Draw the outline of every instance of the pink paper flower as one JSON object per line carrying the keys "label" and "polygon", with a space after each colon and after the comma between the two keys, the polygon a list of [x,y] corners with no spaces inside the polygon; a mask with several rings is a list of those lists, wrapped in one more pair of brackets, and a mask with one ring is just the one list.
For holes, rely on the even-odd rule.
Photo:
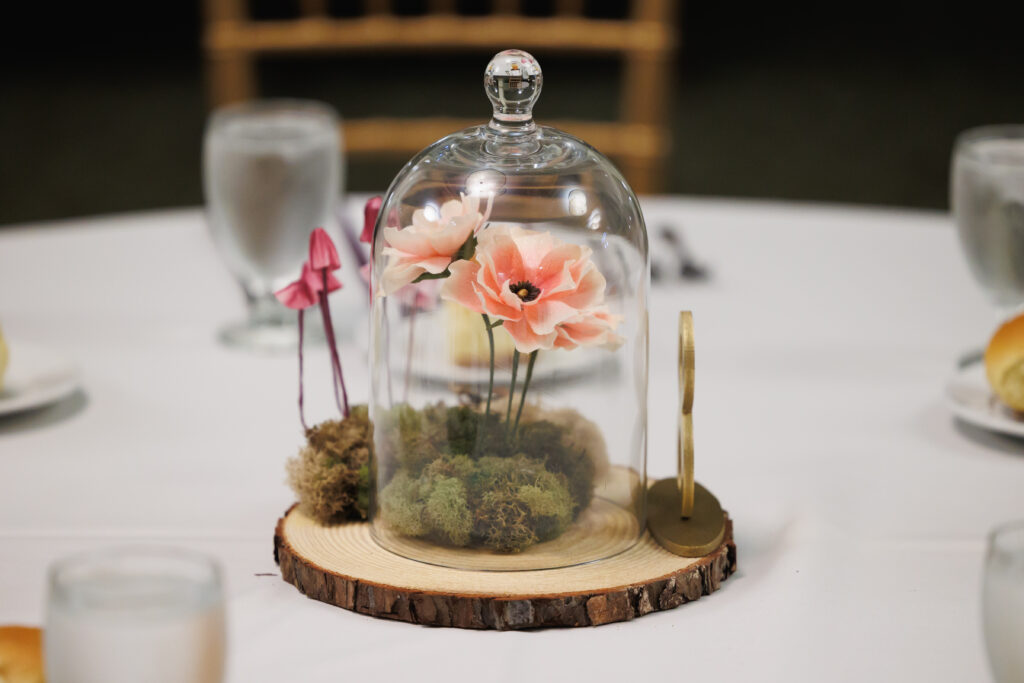
{"label": "pink paper flower", "polygon": [[612,323],[611,318],[602,322],[595,310],[603,302],[606,280],[591,260],[589,248],[560,241],[547,232],[531,231],[516,225],[500,224],[481,232],[473,260],[459,260],[450,265],[450,276],[442,286],[442,297],[459,303],[472,310],[504,321],[504,328],[514,340],[517,350],[523,353],[553,348],[559,338],[559,326],[570,325],[562,333],[565,346],[580,345],[578,339],[595,340],[600,336],[592,326]]}
{"label": "pink paper flower", "polygon": [[[426,280],[401,289],[395,296],[398,302],[405,308],[426,311],[430,311],[436,308],[438,301],[437,296],[442,284],[439,280]],[[359,272],[361,279],[366,283],[368,287],[372,287],[371,270],[371,264],[368,263],[360,267]]]}
{"label": "pink paper flower", "polygon": [[362,243],[372,244],[373,240],[373,232],[383,201],[381,196],[374,196],[365,203],[364,210],[364,224],[360,239]]}
{"label": "pink paper flower", "polygon": [[411,225],[404,228],[385,227],[383,231],[386,246],[382,252],[389,258],[381,276],[382,290],[380,296],[390,295],[426,273],[439,274],[446,270],[465,242],[480,229],[490,215],[491,197],[484,212],[480,212],[480,199],[479,195],[463,196],[460,200],[447,201],[441,206],[440,211],[421,209],[414,212]]}
{"label": "pink paper flower", "polygon": [[625,340],[614,332],[622,321],[622,317],[609,313],[606,306],[600,306],[583,312],[577,316],[557,326],[554,347],[567,350],[571,350],[583,346],[596,346],[612,350],[619,348]]}

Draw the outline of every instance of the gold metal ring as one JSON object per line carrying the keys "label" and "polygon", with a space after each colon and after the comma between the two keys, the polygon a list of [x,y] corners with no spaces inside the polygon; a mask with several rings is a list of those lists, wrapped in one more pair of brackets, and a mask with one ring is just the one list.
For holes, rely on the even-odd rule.
{"label": "gold metal ring", "polygon": [[682,413],[687,414],[692,412],[694,397],[695,345],[694,336],[694,325],[691,311],[681,311],[679,321],[679,379],[682,403]]}
{"label": "gold metal ring", "polygon": [[694,449],[692,411],[694,399],[695,352],[693,319],[691,311],[681,311],[679,319],[679,379],[681,412],[679,422],[677,441],[677,453],[678,467],[677,482],[681,497],[681,516],[686,518],[692,515],[694,503]]}

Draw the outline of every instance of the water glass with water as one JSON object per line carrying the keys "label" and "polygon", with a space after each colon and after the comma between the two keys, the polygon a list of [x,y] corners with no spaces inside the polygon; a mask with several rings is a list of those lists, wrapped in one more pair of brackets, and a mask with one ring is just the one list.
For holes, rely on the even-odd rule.
{"label": "water glass with water", "polygon": [[962,247],[973,275],[999,310],[1001,319],[1007,317],[1024,304],[1024,125],[1004,125],[975,128],[960,134],[955,145],[951,176],[951,204]]}
{"label": "water glass with water", "polygon": [[1024,519],[997,527],[989,536],[983,579],[983,621],[985,640],[992,672],[996,683],[1024,683]]}
{"label": "water glass with water", "polygon": [[225,621],[221,571],[212,559],[186,551],[158,548],[124,548],[105,550],[64,559],[51,566],[44,644],[47,682],[58,683],[220,683],[223,679],[225,655]]}
{"label": "water glass with water", "polygon": [[318,226],[330,229],[336,200],[341,188],[340,134],[337,114],[331,107],[317,102],[294,100],[264,100],[227,107],[212,113],[207,126],[204,145],[204,185],[210,231],[219,252],[245,292],[249,307],[248,321],[227,327],[220,336],[229,345],[260,349],[293,348],[298,341],[294,315],[274,300],[273,292],[297,277],[306,255],[309,234]]}

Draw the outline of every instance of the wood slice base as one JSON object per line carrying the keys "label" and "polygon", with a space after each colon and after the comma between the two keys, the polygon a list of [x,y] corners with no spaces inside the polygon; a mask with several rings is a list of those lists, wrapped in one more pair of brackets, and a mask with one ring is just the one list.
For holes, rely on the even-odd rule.
{"label": "wood slice base", "polygon": [[501,630],[546,627],[590,626],[628,620],[693,601],[718,589],[722,581],[736,571],[736,549],[732,535],[732,524],[726,515],[726,534],[721,545],[703,558],[682,558],[663,549],[646,533],[631,549],[604,560],[566,568],[528,571],[467,571],[434,566],[401,557],[381,547],[373,540],[369,523],[354,523],[331,526],[320,525],[293,506],[278,522],[274,536],[275,558],[282,572],[282,578],[313,599],[372,616],[432,626]]}

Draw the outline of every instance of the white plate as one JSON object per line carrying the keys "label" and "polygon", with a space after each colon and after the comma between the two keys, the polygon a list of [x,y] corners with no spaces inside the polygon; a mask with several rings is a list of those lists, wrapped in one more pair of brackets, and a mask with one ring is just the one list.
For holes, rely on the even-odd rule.
{"label": "white plate", "polygon": [[[570,352],[556,349],[538,354],[531,381],[537,384],[553,381],[562,381],[592,372],[605,364],[614,362],[614,355],[606,350],[597,348],[581,348]],[[427,356],[414,366],[414,375],[424,380],[440,384],[454,383],[486,385],[489,378],[490,366],[460,366],[453,363],[442,347],[427,345],[423,352]],[[511,380],[509,362],[504,360],[496,363],[495,385],[507,385]],[[520,362],[518,381],[521,385],[525,377],[527,357],[524,355]]]}
{"label": "white plate", "polygon": [[[586,347],[570,351],[555,349],[540,353],[537,358],[531,382],[538,384],[568,380],[618,363],[614,354],[602,348]],[[486,385],[489,379],[489,365],[461,366],[453,362],[446,348],[437,344],[424,344],[418,347],[418,355],[413,368],[413,376],[428,382],[442,384],[452,383]],[[508,385],[511,379],[508,359],[496,363],[495,386]],[[425,314],[416,322],[417,326],[446,325],[442,310]],[[358,338],[365,341],[369,339],[367,318],[360,326]],[[527,357],[523,356],[517,379],[520,384],[524,381]],[[404,371],[404,361],[396,364],[397,371]]]}
{"label": "white plate", "polygon": [[946,396],[949,407],[957,417],[977,427],[1014,436],[1024,437],[1024,417],[1016,413],[999,401],[992,391],[985,375],[984,365],[980,362],[971,364],[959,370],[951,376],[946,385]]}
{"label": "white plate", "polygon": [[3,380],[3,387],[0,391],[0,415],[6,415],[44,406],[54,403],[68,396],[78,388],[80,383],[78,370],[71,362],[59,355],[42,348],[22,343],[11,343],[10,348],[9,364]]}

